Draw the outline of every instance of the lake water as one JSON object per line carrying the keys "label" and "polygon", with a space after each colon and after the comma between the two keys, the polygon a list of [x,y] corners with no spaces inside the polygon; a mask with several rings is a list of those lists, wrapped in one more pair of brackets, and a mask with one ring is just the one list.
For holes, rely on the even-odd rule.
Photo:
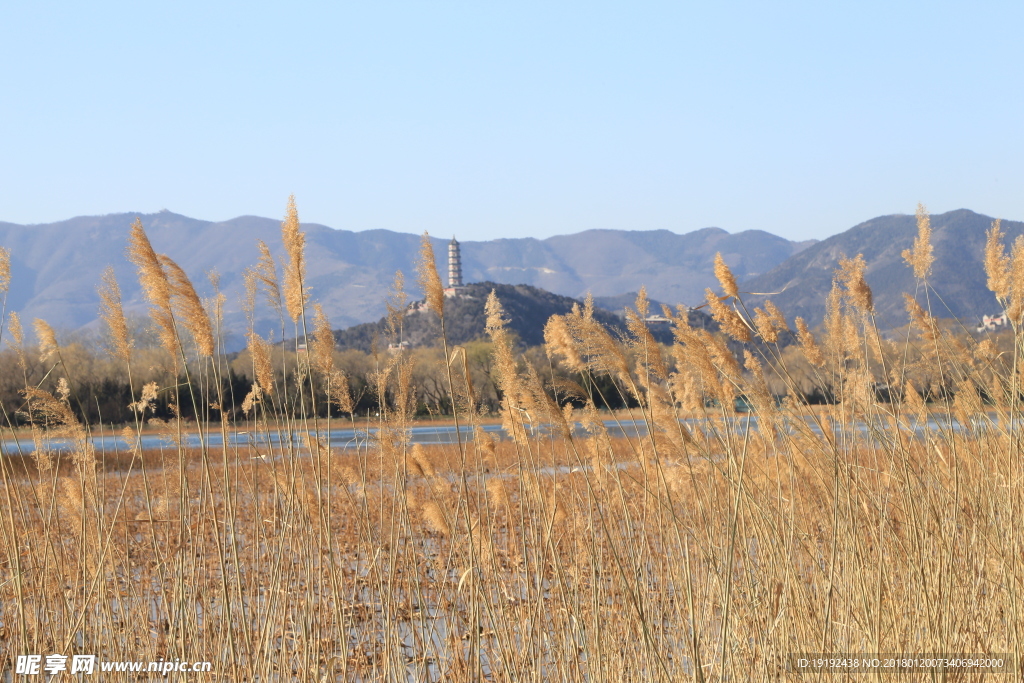
{"label": "lake water", "polygon": [[[267,445],[275,447],[288,442],[300,445],[304,444],[303,431],[270,430],[256,433],[232,429],[227,432],[227,446],[246,448]],[[460,434],[462,441],[473,440],[473,427],[462,425],[457,432],[454,425],[428,425],[409,428],[410,442],[414,444],[454,444]],[[366,447],[378,430],[374,428],[331,429],[328,435],[331,448],[354,449]],[[644,421],[607,420],[603,422],[612,437],[645,437],[649,431]],[[97,453],[129,451],[128,443],[118,435],[93,436],[91,441]],[[0,442],[0,452],[9,455],[29,455],[35,450],[31,439],[17,440],[10,439]],[[742,433],[747,429],[757,429],[757,417],[750,415],[726,418],[725,427],[735,433]],[[941,417],[929,419],[927,427],[932,431],[964,432],[964,427],[955,421]],[[682,419],[689,428],[698,427],[704,430],[722,431],[723,423],[720,418],[706,419]],[[174,446],[166,437],[158,435],[144,435],[141,440],[144,451]],[[889,426],[881,424],[869,425],[859,422],[845,428],[847,433],[885,433]],[[225,442],[222,433],[218,430],[205,434],[207,447],[218,448]],[[976,430],[1000,427],[995,415],[988,415],[989,420],[981,419],[970,427]],[[198,433],[188,433],[182,435],[182,444],[187,448],[199,448],[201,443]],[[483,430],[500,438],[508,438],[500,425],[483,425]],[[70,444],[65,440],[53,439],[49,443],[53,450],[67,450]],[[822,430],[812,418],[805,417],[803,422],[816,434],[821,436]],[[907,426],[919,435],[925,429],[912,418]],[[535,428],[535,433],[545,435],[552,432],[547,424]],[[587,435],[581,424],[576,423],[574,433],[579,436]],[[839,425],[832,425],[833,434],[839,435],[844,431]],[[797,429],[791,425],[789,431]]]}

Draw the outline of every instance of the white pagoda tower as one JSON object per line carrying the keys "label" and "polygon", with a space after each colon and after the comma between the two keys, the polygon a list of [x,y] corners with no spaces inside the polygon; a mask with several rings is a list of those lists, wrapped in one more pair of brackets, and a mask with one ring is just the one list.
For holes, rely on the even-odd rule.
{"label": "white pagoda tower", "polygon": [[444,291],[447,296],[456,296],[463,287],[461,256],[459,243],[454,236],[448,247],[448,288]]}

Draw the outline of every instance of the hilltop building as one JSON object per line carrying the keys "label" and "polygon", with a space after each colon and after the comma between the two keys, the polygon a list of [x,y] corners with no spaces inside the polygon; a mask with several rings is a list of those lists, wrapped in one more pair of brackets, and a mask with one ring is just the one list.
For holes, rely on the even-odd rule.
{"label": "hilltop building", "polygon": [[982,324],[977,327],[977,332],[983,332],[987,331],[992,332],[1007,328],[1008,322],[1008,317],[1005,311],[1000,315],[983,315]]}
{"label": "hilltop building", "polygon": [[455,296],[459,296],[464,287],[462,276],[462,270],[460,244],[454,236],[448,247],[448,286],[444,291],[445,295],[450,297]]}

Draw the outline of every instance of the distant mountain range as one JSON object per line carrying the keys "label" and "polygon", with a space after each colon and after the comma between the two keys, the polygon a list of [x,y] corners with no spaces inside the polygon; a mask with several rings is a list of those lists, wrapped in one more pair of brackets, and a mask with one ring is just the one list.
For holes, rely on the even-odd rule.
{"label": "distant mountain range", "polygon": [[[613,311],[632,303],[633,293],[645,285],[650,298],[670,304],[702,304],[704,287],[718,288],[713,273],[713,255],[720,251],[746,292],[785,292],[771,297],[790,318],[800,314],[814,326],[822,321],[825,298],[840,257],[863,253],[868,263],[866,278],[874,293],[880,323],[888,327],[904,323],[902,292],[915,290],[913,275],[900,256],[917,235],[914,215],[879,216],[820,242],[793,242],[757,229],[733,234],[714,227],[691,232],[594,230],[543,239],[525,238],[462,242],[464,281],[534,286],[565,297],[580,298],[590,291],[601,305]],[[258,262],[257,239],[265,241],[276,254],[280,252],[280,221],[247,215],[223,222],[201,221],[165,211],[154,214],[129,213],[77,218],[45,225],[0,224],[0,245],[12,250],[12,281],[7,310],[19,311],[27,325],[35,316],[46,320],[60,332],[96,327],[98,303],[96,288],[103,268],[112,264],[121,285],[126,309],[142,317],[147,310],[133,268],[124,255],[129,226],[139,216],[156,250],[172,257],[193,278],[201,297],[213,293],[204,273],[216,269],[227,300],[225,322],[237,348],[246,325],[240,306],[243,269]],[[377,320],[384,314],[384,300],[396,270],[403,270],[411,299],[422,297],[415,285],[414,267],[421,238],[417,235],[380,230],[354,232],[305,223],[308,284],[337,329]],[[999,308],[988,289],[982,263],[985,234],[993,219],[965,209],[932,216],[936,263],[930,283],[938,295],[932,302],[936,315],[976,319]],[[265,335],[279,326],[265,305],[257,320],[258,330]],[[433,240],[439,266],[445,267],[448,235]],[[1008,243],[1024,232],[1024,223],[1005,221]]]}
{"label": "distant mountain range", "polygon": [[[202,221],[165,211],[154,214],[127,213],[77,218],[44,225],[0,224],[0,245],[11,249],[12,280],[7,309],[18,311],[27,324],[35,316],[46,320],[60,332],[95,327],[99,302],[95,289],[105,266],[112,265],[121,285],[126,311],[143,316],[147,310],[133,268],[123,255],[130,224],[140,217],[156,250],[173,258],[192,278],[201,296],[213,294],[204,273],[217,270],[221,288],[227,297],[225,322],[238,346],[246,324],[240,307],[243,269],[258,262],[257,239],[265,241],[276,254],[280,252],[280,221],[247,215],[223,222]],[[694,304],[703,300],[703,288],[715,285],[712,264],[715,252],[721,252],[740,280],[763,274],[814,243],[791,241],[757,230],[731,234],[715,227],[691,232],[594,230],[544,239],[525,238],[462,242],[464,281],[530,285],[577,299],[588,293],[614,300],[645,285],[650,297],[671,304]],[[355,232],[306,223],[308,284],[337,329],[379,319],[384,313],[384,298],[397,270],[403,270],[412,299],[422,296],[415,285],[414,266],[421,241],[418,235],[379,230]],[[265,305],[256,322],[263,335],[279,327]],[[448,240],[439,236],[433,241],[439,266],[444,267]]]}
{"label": "distant mountain range", "polygon": [[[867,265],[865,278],[872,291],[879,324],[883,327],[896,327],[907,323],[902,293],[914,293],[917,285],[912,269],[906,265],[901,255],[903,250],[911,248],[917,233],[916,217],[912,215],[893,215],[873,219],[812,245],[786,260],[765,274],[746,279],[740,286],[740,290],[754,292],[784,292],[768,297],[790,318],[801,315],[813,326],[823,322],[825,303],[840,257],[863,254]],[[994,314],[1001,311],[995,296],[987,288],[983,263],[986,232],[993,222],[992,218],[964,209],[931,216],[932,238],[935,260],[929,284],[935,291],[930,297],[933,314],[939,317],[955,317],[973,323],[986,314]],[[1001,221],[1008,252],[1013,241],[1024,232],[1024,222]],[[749,297],[748,304],[759,304],[765,297]]]}

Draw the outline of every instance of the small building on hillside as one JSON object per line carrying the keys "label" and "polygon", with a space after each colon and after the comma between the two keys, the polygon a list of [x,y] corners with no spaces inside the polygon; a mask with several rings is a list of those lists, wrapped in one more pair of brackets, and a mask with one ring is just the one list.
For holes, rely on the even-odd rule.
{"label": "small building on hillside", "polygon": [[408,350],[411,346],[410,341],[403,341],[395,343],[395,342],[389,344],[388,349],[389,353],[393,355],[402,351]]}
{"label": "small building on hillside", "polygon": [[977,332],[983,332],[987,331],[992,332],[1004,329],[1008,326],[1008,318],[1005,311],[998,315],[984,315],[981,324],[976,329]]}

